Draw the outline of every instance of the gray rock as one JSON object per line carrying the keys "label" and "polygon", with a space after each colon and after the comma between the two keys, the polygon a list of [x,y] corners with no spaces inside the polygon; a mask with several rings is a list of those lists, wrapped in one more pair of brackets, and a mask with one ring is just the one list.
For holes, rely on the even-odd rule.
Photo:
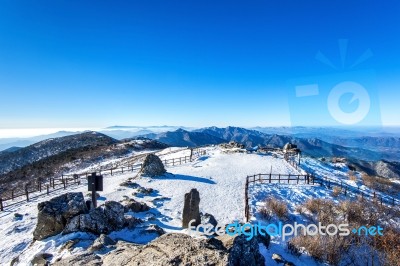
{"label": "gray rock", "polygon": [[256,266],[260,265],[265,266],[265,260],[259,251],[259,245],[257,239],[253,237],[251,240],[247,240],[245,235],[240,235],[235,238],[233,244],[229,251],[229,257],[228,266]]}
{"label": "gray rock", "polygon": [[201,214],[201,223],[204,224],[210,224],[214,226],[215,228],[218,224],[218,223],[214,216],[212,214],[206,213],[205,214]]}
{"label": "gray rock", "polygon": [[116,245],[116,242],[112,239],[106,235],[105,234],[101,234],[93,243],[91,247],[90,246],[90,251],[96,251],[101,250],[108,247],[115,245]]}
{"label": "gray rock", "polygon": [[35,229],[33,233],[33,238],[36,240],[41,240],[51,236],[53,236],[62,232],[66,224],[75,216],[89,212],[88,211],[84,199],[83,194],[79,192],[80,193],[67,193],[54,198],[48,201],[44,202],[38,204],[38,221]]}
{"label": "gray rock", "polygon": [[135,201],[137,200],[132,199],[128,199],[128,200],[123,202],[124,204],[124,208],[125,212],[130,212],[128,211],[137,212],[141,212],[150,210],[150,208],[146,203]]}
{"label": "gray rock", "polygon": [[43,253],[38,253],[40,254],[36,254],[32,260],[31,263],[32,266],[45,266],[50,265],[49,259],[50,260],[53,256],[51,254]]}
{"label": "gray rock", "polygon": [[83,265],[88,266],[99,266],[103,265],[101,258],[101,257],[89,252],[83,254],[71,257],[52,263],[52,266],[79,266]]}
{"label": "gray rock", "polygon": [[160,158],[157,156],[153,154],[148,154],[145,158],[144,163],[143,161],[142,167],[140,171],[140,175],[149,176],[151,177],[160,176],[166,173],[166,172],[165,168]]}
{"label": "gray rock", "polygon": [[141,219],[130,216],[125,216],[125,227],[130,228],[128,229],[132,229],[134,228],[138,225],[142,223],[143,223],[143,219],[142,221]]}
{"label": "gray rock", "polygon": [[159,236],[164,235],[165,233],[165,232],[162,228],[157,225],[153,224],[149,225],[143,232],[143,233],[148,234],[155,234]]}
{"label": "gray rock", "polygon": [[79,243],[79,239],[72,239],[70,240],[69,240],[62,245],[60,249],[60,254],[61,252],[61,251],[68,250],[66,251],[71,251],[73,250],[75,245],[78,243]]}
{"label": "gray rock", "polygon": [[112,228],[119,229],[123,228],[125,223],[124,211],[124,207],[121,203],[113,201],[106,201],[104,209],[104,213],[107,218],[109,224]]}
{"label": "gray rock", "polygon": [[166,234],[154,240],[147,245],[141,246],[123,243],[123,246],[117,245],[117,249],[109,253],[103,257],[103,261],[104,265],[114,266],[119,265],[125,265],[129,266],[136,265],[150,265],[154,266],[161,265],[165,266],[180,265],[214,265],[218,266],[227,265],[228,259],[228,251],[218,249],[215,245],[211,244],[206,240],[196,239],[184,234],[172,233],[174,234]]}
{"label": "gray rock", "polygon": [[191,225],[199,225],[201,222],[200,214],[199,209],[200,197],[199,192],[195,189],[191,189],[191,191],[190,192],[185,194],[184,199],[184,204],[182,220],[182,227],[184,228],[188,228],[188,225],[190,221],[194,219],[196,221]]}
{"label": "gray rock", "polygon": [[111,201],[106,202],[104,207],[101,206],[97,208],[92,210],[88,213],[79,215],[72,218],[63,231],[63,234],[66,234],[80,231],[85,232],[89,232],[100,235],[101,234],[106,234],[112,231],[119,230],[125,226],[126,222],[124,215],[124,209],[123,205],[117,202]]}

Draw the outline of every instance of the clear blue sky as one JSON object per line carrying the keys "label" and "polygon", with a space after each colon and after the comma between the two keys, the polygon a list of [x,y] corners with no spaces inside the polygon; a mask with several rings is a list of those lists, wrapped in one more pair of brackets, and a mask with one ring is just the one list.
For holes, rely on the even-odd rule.
{"label": "clear blue sky", "polygon": [[[331,124],[327,107],[327,93],[339,82],[352,80],[363,85],[371,97],[371,109],[375,116],[359,124],[400,125],[400,2],[396,1],[157,1],[29,1],[2,0],[0,4],[0,128],[55,127],[98,127],[114,125],[157,125],[216,126],[319,125]],[[299,98],[294,96],[295,86],[319,83],[320,97]],[[340,100],[342,105],[348,105],[347,112],[357,110],[357,104],[344,95]],[[348,39],[346,57],[341,57],[338,40]],[[315,58],[319,50],[336,68],[331,67]],[[366,60],[350,68],[367,51]],[[363,70],[372,70],[375,74],[371,75]]]}

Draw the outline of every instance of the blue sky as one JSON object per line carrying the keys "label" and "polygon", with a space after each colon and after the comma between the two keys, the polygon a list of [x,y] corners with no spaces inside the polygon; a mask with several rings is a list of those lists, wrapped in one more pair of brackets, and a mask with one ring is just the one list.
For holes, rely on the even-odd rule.
{"label": "blue sky", "polygon": [[[400,125],[399,107],[400,91],[400,1],[162,1],[23,1],[5,0],[0,2],[0,128],[61,127],[100,127],[114,125],[155,125],[216,126],[337,125],[341,125],[327,110],[327,98],[331,89],[341,82],[353,81],[361,84],[370,95],[370,112],[365,119],[353,125]],[[317,84],[320,90],[319,96],[302,99],[294,96],[295,86]],[[360,103],[352,101],[344,94],[339,103],[347,113],[354,111]],[[319,50],[336,68],[315,58]],[[340,53],[339,40],[347,40],[346,53]],[[369,57],[358,65],[351,67],[367,51]]]}

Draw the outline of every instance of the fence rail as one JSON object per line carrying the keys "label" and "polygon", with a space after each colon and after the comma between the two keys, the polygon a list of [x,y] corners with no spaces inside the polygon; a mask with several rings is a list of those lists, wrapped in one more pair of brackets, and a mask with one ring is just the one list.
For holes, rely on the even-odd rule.
{"label": "fence rail", "polygon": [[[0,198],[0,211],[4,211],[4,208],[10,206],[17,204],[24,201],[28,201],[31,199],[36,198],[42,195],[48,195],[53,192],[62,189],[67,189],[67,187],[82,185],[83,181],[87,181],[88,176],[90,176],[92,172],[96,172],[102,175],[111,175],[120,174],[128,172],[132,172],[141,168],[141,164],[136,163],[131,165],[125,165],[118,167],[114,167],[106,169],[94,170],[89,172],[70,174],[63,174],[58,178],[51,177],[44,182],[38,181],[34,184],[24,184],[23,189],[18,190],[14,189],[2,194]],[[189,162],[198,157],[206,154],[206,150],[201,150],[197,148],[196,152],[191,155],[193,156],[187,156],[163,160],[165,166],[171,165],[175,165]],[[139,160],[145,157],[146,154],[135,157]]]}
{"label": "fence rail", "polygon": [[381,205],[385,204],[389,206],[400,206],[400,202],[399,200],[389,196],[383,196],[375,191],[369,191],[362,189],[359,188],[361,187],[355,187],[347,184],[342,181],[335,180],[327,177],[315,177],[315,183],[317,183],[322,186],[324,186],[330,189],[335,187],[340,188],[340,192],[342,192],[346,197],[349,192],[354,194],[357,195],[361,196],[362,199],[373,200],[379,201]]}
{"label": "fence rail", "polygon": [[245,188],[245,218],[247,223],[250,219],[250,210],[248,193],[249,189],[249,184],[258,182],[268,184],[283,184],[296,185],[301,184],[308,185],[312,185],[316,184],[314,175],[306,174],[302,174],[304,175],[299,174],[295,175],[296,174],[274,174],[271,173],[267,174],[259,174],[251,175],[246,177]]}
{"label": "fence rail", "polygon": [[307,185],[313,185],[317,184],[321,186],[325,186],[330,189],[334,187],[338,187],[342,193],[346,196],[350,193],[357,196],[361,196],[362,199],[373,201],[380,203],[380,206],[384,204],[390,207],[400,206],[400,200],[393,198],[395,197],[383,196],[375,191],[372,192],[360,189],[360,187],[356,187],[346,184],[342,181],[333,180],[333,179],[326,177],[321,178],[311,174],[300,175],[288,174],[257,174],[255,175],[247,176],[245,186],[245,218],[247,223],[250,219],[250,211],[248,191],[249,189],[249,184],[258,182],[260,183],[271,184],[275,183],[276,184],[296,185],[300,184]]}
{"label": "fence rail", "polygon": [[195,155],[189,156],[177,157],[179,158],[166,159],[162,160],[165,166],[171,165],[173,166],[177,165],[181,165],[181,164],[193,161],[193,159],[194,159],[201,156],[206,155],[206,151],[204,150],[200,151],[198,151]]}

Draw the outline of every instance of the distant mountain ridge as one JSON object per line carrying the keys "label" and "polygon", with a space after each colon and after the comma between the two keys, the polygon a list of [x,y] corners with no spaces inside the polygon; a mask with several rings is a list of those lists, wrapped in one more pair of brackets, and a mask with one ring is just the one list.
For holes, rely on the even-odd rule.
{"label": "distant mountain ridge", "polygon": [[66,151],[70,149],[75,149],[83,147],[90,147],[114,144],[119,141],[98,132],[86,132],[84,133],[56,138],[52,138],[44,140],[23,148],[11,152],[1,153],[0,156],[0,174],[3,174],[44,158]]}
{"label": "distant mountain ridge", "polygon": [[162,133],[156,133],[146,134],[142,137],[153,139],[172,146],[184,147],[186,146],[193,147],[206,145],[219,144],[225,142],[225,140],[221,138],[203,132],[187,131],[183,129],[179,129],[171,132],[170,131]]}
{"label": "distant mountain ridge", "polygon": [[251,130],[243,128],[230,126],[225,128],[209,127],[195,130],[190,132],[182,129],[156,134],[147,134],[142,136],[163,142],[172,146],[199,146],[209,144],[218,144],[224,142],[235,141],[243,144],[247,147],[262,146],[266,146],[276,148],[282,148],[286,143],[290,142],[296,144],[302,150],[305,155],[316,157],[340,157],[355,158],[365,160],[378,160],[382,159],[382,154],[377,152],[355,147],[346,147],[339,145],[329,143],[316,138],[300,138],[284,135],[268,134],[255,130]]}

